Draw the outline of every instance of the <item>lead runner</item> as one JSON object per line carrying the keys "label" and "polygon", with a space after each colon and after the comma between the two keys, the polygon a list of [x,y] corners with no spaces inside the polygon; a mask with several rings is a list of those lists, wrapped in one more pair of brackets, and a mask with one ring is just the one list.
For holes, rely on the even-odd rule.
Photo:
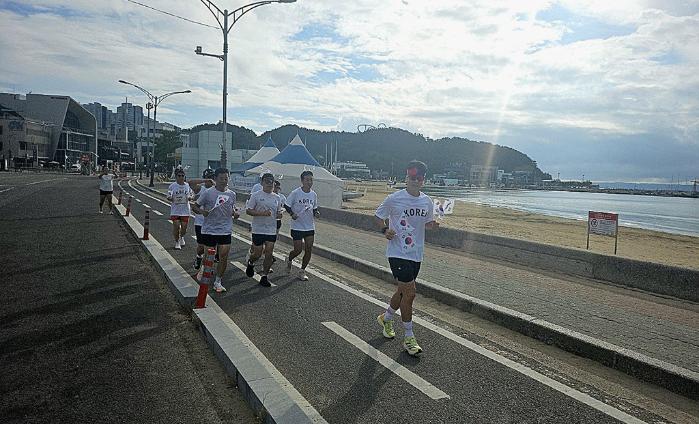
{"label": "lead runner", "polygon": [[423,352],[413,333],[412,310],[415,295],[415,281],[418,275],[423,258],[425,229],[437,228],[438,224],[434,218],[434,205],[430,197],[420,191],[424,183],[427,167],[422,161],[412,161],[407,165],[406,188],[388,195],[375,212],[376,220],[388,241],[386,253],[392,273],[397,282],[397,288],[390,301],[385,312],[378,316],[377,320],[381,326],[384,337],[393,339],[396,335],[393,326],[393,315],[399,308],[405,333],[403,346],[409,355],[416,356]]}

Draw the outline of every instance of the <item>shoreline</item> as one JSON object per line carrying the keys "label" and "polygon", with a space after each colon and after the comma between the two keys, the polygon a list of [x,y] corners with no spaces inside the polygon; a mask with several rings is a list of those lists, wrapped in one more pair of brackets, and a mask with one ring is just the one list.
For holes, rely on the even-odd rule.
{"label": "shoreline", "polygon": [[[486,234],[530,241],[564,247],[585,250],[587,237],[587,221],[556,217],[503,207],[496,207],[467,202],[459,202],[453,214],[440,221],[441,226]],[[690,236],[624,226],[620,226],[619,231],[617,256],[633,259],[699,270],[699,237]],[[362,193],[366,191],[365,196],[343,202],[343,209],[365,214],[373,214],[376,208],[385,197],[394,190],[383,183],[348,183],[348,190],[353,189]],[[615,238],[590,235],[590,252],[613,255]]]}

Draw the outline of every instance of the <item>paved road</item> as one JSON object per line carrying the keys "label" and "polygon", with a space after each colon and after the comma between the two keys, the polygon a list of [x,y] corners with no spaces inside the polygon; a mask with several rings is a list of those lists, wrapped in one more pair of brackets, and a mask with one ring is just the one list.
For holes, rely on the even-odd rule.
{"label": "paved road", "polygon": [[134,238],[117,216],[97,214],[97,182],[94,177],[0,173],[0,249],[3,267],[2,294],[0,301],[0,423],[249,423],[257,421],[185,312],[181,310]]}
{"label": "paved road", "polygon": [[[223,280],[229,292],[212,296],[278,369],[329,422],[369,423],[395,421],[440,422],[618,422],[613,416],[623,417],[623,411],[648,422],[663,421],[651,403],[640,406],[610,392],[605,393],[578,381],[573,376],[546,369],[546,364],[523,364],[502,359],[495,351],[483,349],[476,340],[447,331],[419,309],[416,321],[416,332],[426,354],[418,359],[407,356],[402,350],[399,341],[384,341],[374,317],[382,311],[383,303],[353,290],[341,281],[333,282],[321,272],[304,283],[278,272],[271,277],[276,287],[262,288],[232,265]],[[133,204],[133,215],[142,217],[146,208],[159,211],[163,215],[152,214],[151,233],[185,269],[191,270],[195,243],[189,234],[187,246],[181,251],[172,250],[171,225],[167,218],[169,209],[159,197],[142,189],[126,188],[141,201]],[[231,261],[242,262],[248,243],[234,239]],[[692,422],[696,417],[678,413],[676,422]],[[529,367],[536,368],[538,372],[530,372]],[[625,422],[635,422],[627,416]]]}

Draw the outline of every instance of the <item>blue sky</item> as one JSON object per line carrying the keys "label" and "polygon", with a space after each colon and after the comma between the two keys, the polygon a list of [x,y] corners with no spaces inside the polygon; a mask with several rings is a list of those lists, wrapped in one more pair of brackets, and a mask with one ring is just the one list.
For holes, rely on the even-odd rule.
{"label": "blue sky", "polygon": [[[242,17],[230,34],[228,121],[261,132],[289,123],[322,130],[356,131],[357,125],[383,123],[433,137],[460,136],[510,146],[530,155],[546,171],[565,179],[585,176],[597,181],[662,181],[699,175],[699,1],[566,0],[562,1],[439,1],[388,0],[382,1],[299,0],[293,4],[275,4],[259,8]],[[184,127],[221,120],[222,63],[216,59],[196,56],[192,50],[200,44],[206,52],[221,53],[221,31],[180,20],[125,1],[47,0],[0,1],[0,50],[0,91],[66,94],[82,102],[98,101],[113,108],[127,96],[135,103],[146,103],[139,91],[117,83],[119,79],[129,80],[157,94],[191,88],[193,94],[169,97],[159,108],[158,117]],[[191,0],[141,0],[145,4],[214,26],[216,20],[200,2]],[[245,4],[237,0],[217,1],[230,10]]]}

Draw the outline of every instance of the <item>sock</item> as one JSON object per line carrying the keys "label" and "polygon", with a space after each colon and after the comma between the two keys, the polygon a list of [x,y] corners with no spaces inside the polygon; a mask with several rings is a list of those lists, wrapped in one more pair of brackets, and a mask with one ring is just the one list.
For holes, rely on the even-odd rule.
{"label": "sock", "polygon": [[199,255],[201,254],[197,254],[196,257],[199,259],[203,259],[203,254]]}
{"label": "sock", "polygon": [[393,316],[393,315],[396,311],[394,309],[393,310],[389,304],[384,314],[384,320],[392,320]]}
{"label": "sock", "polygon": [[221,277],[217,276],[215,279],[215,285],[216,283],[221,284]]}
{"label": "sock", "polygon": [[405,337],[414,337],[413,330],[413,322],[411,321],[407,321],[409,322],[403,322],[403,324],[405,331]]}

